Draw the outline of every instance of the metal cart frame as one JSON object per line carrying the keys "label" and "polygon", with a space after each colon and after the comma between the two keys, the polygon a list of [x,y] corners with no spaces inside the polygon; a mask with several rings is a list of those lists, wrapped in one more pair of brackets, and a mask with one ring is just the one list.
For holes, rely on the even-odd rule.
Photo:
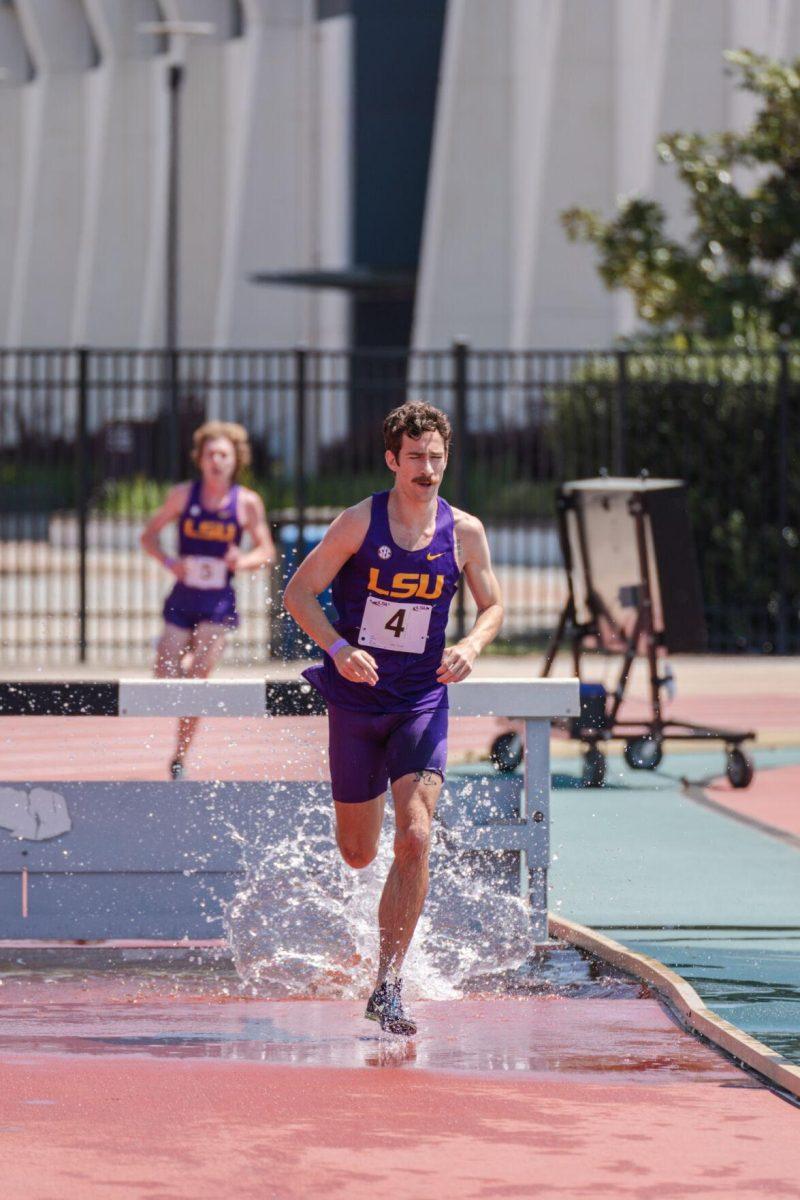
{"label": "metal cart frame", "polygon": [[[653,770],[660,764],[666,740],[720,740],[726,745],[726,773],[733,787],[746,788],[754,776],[754,764],[741,745],[756,738],[755,732],[709,726],[664,716],[660,690],[672,679],[659,673],[659,648],[664,645],[664,635],[655,628],[650,584],[651,570],[645,519],[647,509],[640,494],[633,493],[627,506],[634,521],[639,579],[635,586],[628,589],[635,618],[629,633],[623,629],[594,585],[584,526],[578,515],[577,528],[589,621],[577,622],[574,577],[575,566],[567,530],[567,512],[576,507],[573,495],[558,492],[559,532],[568,584],[568,596],[546,654],[541,677],[548,678],[557,655],[566,640],[570,644],[575,675],[581,680],[581,660],[589,639],[603,645],[601,622],[605,622],[620,650],[622,662],[617,685],[602,713],[593,712],[582,702],[581,716],[569,723],[570,736],[585,745],[583,781],[586,786],[601,786],[605,780],[606,760],[601,745],[618,739],[625,742],[625,760],[631,768]],[[620,719],[620,712],[634,661],[640,655],[646,657],[649,669],[650,719]],[[491,758],[500,769],[512,769],[522,760],[521,742],[516,734],[506,732],[494,740]]]}

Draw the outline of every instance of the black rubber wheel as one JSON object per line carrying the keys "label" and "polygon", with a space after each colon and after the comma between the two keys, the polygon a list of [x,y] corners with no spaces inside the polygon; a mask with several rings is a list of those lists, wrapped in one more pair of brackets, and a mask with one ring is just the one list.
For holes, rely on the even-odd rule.
{"label": "black rubber wheel", "polygon": [[498,771],[505,773],[511,773],[519,766],[523,758],[523,745],[521,735],[515,732],[508,732],[497,737],[492,744],[490,752],[490,759]]}
{"label": "black rubber wheel", "polygon": [[654,770],[660,765],[663,755],[662,742],[648,735],[636,738],[630,739],[626,742],[624,753],[625,761],[632,770]]}
{"label": "black rubber wheel", "polygon": [[602,787],[605,781],[606,769],[606,760],[604,754],[594,745],[585,752],[582,781],[584,787]]}
{"label": "black rubber wheel", "polygon": [[754,776],[754,764],[751,758],[738,747],[728,749],[726,768],[727,777],[734,788],[745,788],[749,786]]}

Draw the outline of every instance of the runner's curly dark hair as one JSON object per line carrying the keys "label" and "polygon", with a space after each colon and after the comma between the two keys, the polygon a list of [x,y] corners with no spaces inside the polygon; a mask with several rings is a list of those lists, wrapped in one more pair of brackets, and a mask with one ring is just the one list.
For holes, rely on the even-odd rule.
{"label": "runner's curly dark hair", "polygon": [[383,429],[385,449],[399,458],[404,433],[413,439],[418,439],[425,431],[437,431],[443,438],[446,455],[449,451],[452,435],[451,424],[446,414],[430,404],[420,401],[410,401],[392,410],[384,420]]}

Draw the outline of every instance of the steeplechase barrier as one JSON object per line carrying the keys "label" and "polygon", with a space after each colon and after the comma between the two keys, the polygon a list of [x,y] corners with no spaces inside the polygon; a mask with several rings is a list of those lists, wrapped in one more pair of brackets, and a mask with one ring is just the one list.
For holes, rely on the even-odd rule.
{"label": "steeplechase barrier", "polygon": [[[0,783],[0,939],[65,940],[203,940],[242,876],[241,844],[223,832],[234,827],[241,833],[285,829],[310,785],[298,781],[187,782],[29,782]],[[547,893],[550,852],[550,726],[553,719],[579,715],[578,682],[568,678],[528,682],[491,679],[465,682],[449,688],[450,712],[453,717],[497,716],[522,721],[525,742],[524,775],[475,774],[469,789],[446,783],[439,808],[445,827],[457,830],[460,847],[486,855],[498,875],[499,886],[511,886],[530,901],[532,937],[539,943],[548,938]],[[211,717],[292,717],[318,715],[326,711],[319,695],[307,683],[251,680],[122,680],[117,681],[54,683],[27,681],[0,683],[0,716]]]}

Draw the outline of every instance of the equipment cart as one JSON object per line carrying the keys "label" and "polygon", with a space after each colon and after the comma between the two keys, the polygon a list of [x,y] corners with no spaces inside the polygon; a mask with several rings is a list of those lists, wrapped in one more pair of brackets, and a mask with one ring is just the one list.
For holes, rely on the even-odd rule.
{"label": "equipment cart", "polygon": [[[557,494],[559,533],[569,592],[546,656],[541,676],[548,677],[561,645],[570,642],[575,674],[580,680],[583,652],[590,646],[621,658],[618,682],[610,695],[603,685],[581,682],[581,714],[568,725],[570,736],[585,745],[583,779],[585,786],[602,786],[607,771],[603,744],[615,740],[625,741],[624,759],[632,769],[654,770],[660,764],[666,740],[716,740],[724,742],[726,775],[735,789],[750,785],[755,768],[742,743],[755,739],[755,732],[717,728],[663,716],[661,689],[671,689],[674,679],[665,654],[700,652],[707,648],[700,586],[689,520],[685,485],[681,480],[651,479],[644,473],[639,478],[600,478],[563,483]],[[649,712],[645,719],[627,719],[619,715],[636,656],[645,656],[649,669]],[[490,754],[499,770],[513,770],[523,758],[518,732],[509,729],[494,740]]]}

